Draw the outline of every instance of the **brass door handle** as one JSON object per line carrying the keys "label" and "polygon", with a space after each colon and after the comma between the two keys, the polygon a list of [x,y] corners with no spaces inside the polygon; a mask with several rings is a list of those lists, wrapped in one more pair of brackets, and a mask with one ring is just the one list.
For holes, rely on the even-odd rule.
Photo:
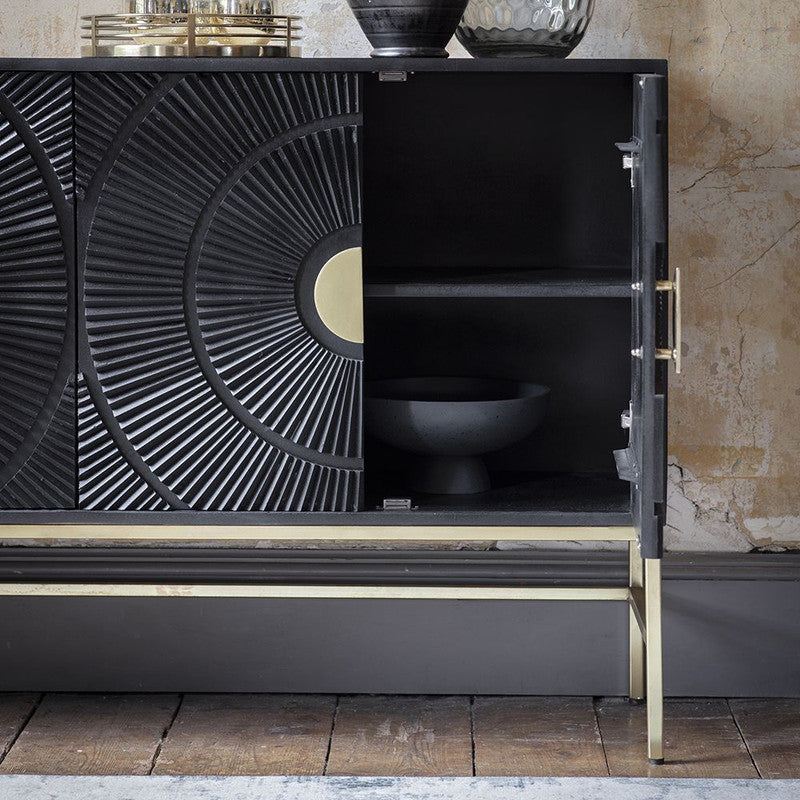
{"label": "brass door handle", "polygon": [[681,270],[677,266],[674,271],[674,294],[673,317],[673,344],[675,352],[675,368],[676,374],[680,374],[682,370],[682,307],[681,284]]}
{"label": "brass door handle", "polygon": [[663,360],[673,360],[676,374],[680,374],[682,370],[682,313],[681,290],[681,275],[680,268],[676,267],[674,271],[674,280],[656,281],[656,291],[674,291],[673,301],[672,336],[672,348],[657,348],[655,354],[656,359]]}

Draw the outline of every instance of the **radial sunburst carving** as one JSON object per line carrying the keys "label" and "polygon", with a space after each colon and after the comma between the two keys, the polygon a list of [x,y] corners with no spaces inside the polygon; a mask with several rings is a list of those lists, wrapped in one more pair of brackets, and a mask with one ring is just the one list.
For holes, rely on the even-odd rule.
{"label": "radial sunburst carving", "polygon": [[73,282],[72,141],[72,93],[70,76],[45,73],[0,73],[0,318],[0,508],[71,508],[75,501],[74,349]]}
{"label": "radial sunburst carving", "polygon": [[113,507],[120,510],[167,510],[170,506],[133,469],[120,452],[114,441],[108,434],[90,397],[84,381],[80,379],[78,387],[78,423],[81,434],[79,444],[79,482],[84,488],[81,498],[81,509],[101,509],[107,507],[109,499],[113,499]]}
{"label": "radial sunburst carving", "polygon": [[159,97],[153,95],[153,89],[162,80],[158,73],[83,73],[76,80],[78,87],[75,99],[76,111],[79,121],[80,157],[76,162],[76,176],[79,192],[83,192],[98,169],[103,158],[108,155],[113,142],[128,125],[134,126],[133,111],[142,108],[145,113]]}
{"label": "radial sunburst carving", "polygon": [[[324,342],[312,336],[297,306],[297,279],[306,256],[315,250],[319,241],[334,234],[358,236],[358,175],[352,168],[357,162],[356,128],[339,127],[305,135],[268,154],[245,173],[219,205],[204,236],[198,267],[196,301],[204,347],[227,390],[264,426],[304,447],[339,456],[361,456],[361,434],[354,420],[354,401],[360,393],[361,365],[348,350],[355,350],[331,335]],[[310,270],[323,266],[318,258]]]}
{"label": "radial sunburst carving", "polygon": [[7,509],[70,509],[75,507],[76,497],[75,470],[75,387],[71,376],[47,425],[46,432],[22,467],[5,485],[0,493],[0,508]]}
{"label": "radial sunburst carving", "polygon": [[[101,155],[89,144],[88,164],[79,170],[90,207],[82,212],[86,253],[83,290],[85,337],[81,356],[88,403],[97,405],[93,440],[106,451],[113,445],[129,468],[169,507],[223,510],[352,510],[358,506],[361,480],[360,407],[361,363],[359,349],[320,339],[303,319],[298,298],[298,275],[312,270],[319,245],[340,239],[357,243],[360,232],[357,85],[354,76],[343,74],[198,74],[150,86]],[[100,508],[130,507],[130,496],[99,490],[89,451],[81,444],[81,506]],[[84,83],[78,75],[78,148],[82,158],[84,138],[94,140],[95,123],[82,117],[98,87],[98,77]],[[81,393],[81,419],[90,419]]]}

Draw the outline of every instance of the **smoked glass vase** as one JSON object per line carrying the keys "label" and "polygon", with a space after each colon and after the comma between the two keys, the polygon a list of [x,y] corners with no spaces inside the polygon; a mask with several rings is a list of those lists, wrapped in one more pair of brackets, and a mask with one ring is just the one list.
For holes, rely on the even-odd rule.
{"label": "smoked glass vase", "polygon": [[470,0],[456,32],[457,38],[473,57],[566,57],[581,41],[591,18],[595,0]]}

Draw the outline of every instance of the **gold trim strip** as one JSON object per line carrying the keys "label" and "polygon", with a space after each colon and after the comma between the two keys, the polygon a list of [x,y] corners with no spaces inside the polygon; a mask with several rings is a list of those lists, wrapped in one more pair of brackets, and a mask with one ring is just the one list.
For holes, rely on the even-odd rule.
{"label": "gold trim strip", "polygon": [[644,566],[637,542],[628,542],[628,584],[631,588],[630,608],[628,612],[628,697],[632,700],[643,700],[645,695],[645,660],[644,645],[645,636],[644,629],[644,599],[637,603],[640,598],[636,593],[643,591],[644,581]]}
{"label": "gold trim strip", "polygon": [[[646,640],[646,628],[645,619],[646,615],[645,608],[645,592],[643,588],[632,586],[629,590],[629,602],[632,613],[638,626],[641,640]],[[635,628],[631,628],[631,634],[636,633]]]}
{"label": "gold trim strip", "polygon": [[137,597],[256,598],[339,599],[382,599],[449,600],[520,600],[627,601],[628,587],[501,587],[340,585],[334,586],[306,585],[195,585],[173,584],[128,584],[16,583],[1,583],[0,596]]}
{"label": "gold trim strip", "polygon": [[637,542],[630,542],[628,555],[629,567],[629,584],[631,591],[629,614],[629,699],[634,700],[641,700],[645,698],[645,626],[644,617],[646,613],[643,593],[644,579],[644,565]]}
{"label": "gold trim strip", "polygon": [[459,541],[503,540],[524,541],[635,541],[636,535],[634,528],[625,526],[607,527],[579,526],[575,527],[473,526],[309,525],[131,525],[69,524],[50,524],[0,525],[0,539],[53,540],[145,540],[168,541],[230,540],[357,541]]}

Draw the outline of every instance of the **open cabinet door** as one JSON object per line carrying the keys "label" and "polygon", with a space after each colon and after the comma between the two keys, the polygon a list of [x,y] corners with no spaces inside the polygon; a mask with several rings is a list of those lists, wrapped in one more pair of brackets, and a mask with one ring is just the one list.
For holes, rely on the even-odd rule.
{"label": "open cabinet door", "polygon": [[623,417],[629,426],[629,447],[615,453],[620,475],[631,482],[631,508],[643,558],[661,557],[663,527],[666,503],[666,405],[667,363],[660,357],[667,351],[659,345],[666,344],[669,302],[665,290],[668,274],[667,251],[667,191],[666,78],[660,75],[642,74],[634,76],[633,141],[618,146],[626,153],[623,163],[631,169],[633,229],[632,246],[632,287],[631,402],[629,413]]}

